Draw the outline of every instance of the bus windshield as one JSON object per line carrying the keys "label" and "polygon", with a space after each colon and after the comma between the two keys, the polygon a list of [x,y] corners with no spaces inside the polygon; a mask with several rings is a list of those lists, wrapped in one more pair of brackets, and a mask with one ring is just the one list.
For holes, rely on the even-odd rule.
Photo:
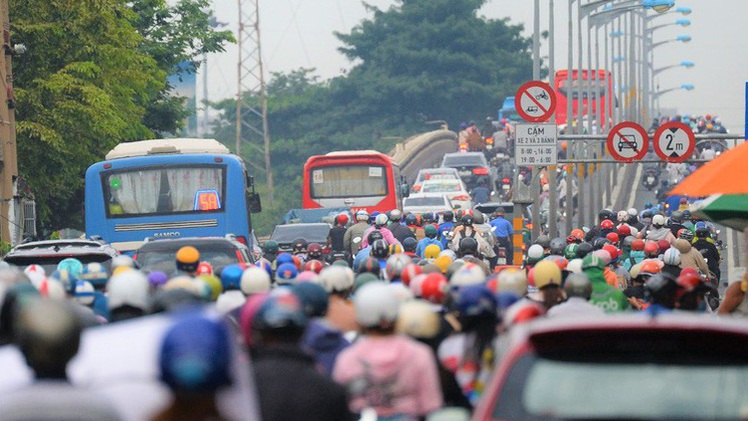
{"label": "bus windshield", "polygon": [[[589,82],[592,88],[591,90],[593,99],[605,97],[608,86],[608,81],[604,79],[593,79]],[[586,99],[588,95],[587,86],[588,81],[586,78],[582,80],[573,79],[571,84],[572,90],[572,99],[578,99],[578,92],[580,83],[581,83],[583,99]],[[568,98],[568,79],[560,79],[558,82],[558,92]],[[597,85],[597,89],[595,89],[595,85]]]}
{"label": "bus windshield", "polygon": [[224,206],[225,166],[178,166],[151,168],[135,168],[122,171],[110,171],[102,174],[103,196],[108,217],[113,217],[140,216],[160,214],[204,212],[222,210]]}
{"label": "bus windshield", "polygon": [[329,166],[312,169],[311,198],[320,198],[357,197],[376,196],[383,196],[388,194],[386,172],[384,166],[360,165],[350,165],[346,166]]}

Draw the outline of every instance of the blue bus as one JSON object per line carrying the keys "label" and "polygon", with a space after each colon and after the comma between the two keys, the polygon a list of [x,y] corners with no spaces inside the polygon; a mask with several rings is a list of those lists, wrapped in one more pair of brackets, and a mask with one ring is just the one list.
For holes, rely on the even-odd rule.
{"label": "blue bus", "polygon": [[86,236],[94,238],[101,238],[123,253],[132,254],[148,237],[198,237],[234,235],[252,250],[254,245],[250,213],[261,211],[259,196],[254,190],[254,184],[242,159],[230,153],[227,147],[213,139],[159,139],[124,143],[118,145],[107,154],[104,161],[93,164],[87,169],[85,181],[85,214]]}

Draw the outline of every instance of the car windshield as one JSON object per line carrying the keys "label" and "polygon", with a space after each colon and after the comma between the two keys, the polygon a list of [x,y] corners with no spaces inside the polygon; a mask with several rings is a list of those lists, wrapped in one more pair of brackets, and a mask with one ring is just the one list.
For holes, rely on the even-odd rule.
{"label": "car windshield", "polygon": [[[138,263],[143,270],[147,272],[154,271],[160,271],[170,274],[176,272],[176,254],[179,249],[187,244],[171,242],[173,243],[165,242],[159,245],[157,240],[151,247],[143,247],[136,254]],[[237,250],[229,243],[217,243],[205,244],[196,243],[190,244],[197,248],[200,253],[200,260],[210,262],[216,274],[225,267],[230,264],[239,263],[239,259],[237,255]]]}
{"label": "car windshield", "polygon": [[309,242],[326,242],[327,238],[329,234],[330,228],[327,224],[311,224],[307,225],[295,224],[290,224],[286,225],[280,225],[276,227],[272,234],[270,239],[280,243],[290,243],[297,239],[302,238]]}
{"label": "car windshield", "polygon": [[487,167],[487,162],[485,158],[482,154],[456,154],[454,155],[447,155],[444,157],[443,166],[450,167],[473,166]]}
{"label": "car windshield", "polygon": [[8,263],[20,267],[25,267],[34,264],[41,265],[45,270],[46,275],[52,274],[57,268],[58,263],[64,259],[72,257],[77,259],[84,264],[96,262],[101,263],[109,270],[112,256],[101,253],[91,253],[87,254],[64,254],[48,256],[6,256],[4,260]]}
{"label": "car windshield", "polygon": [[423,171],[419,172],[416,183],[420,183],[426,180],[435,180],[454,179],[458,179],[458,175],[453,171],[455,170],[442,170],[441,171],[435,170]]}
{"label": "car windshield", "polygon": [[405,199],[404,200],[404,207],[425,206],[433,206],[437,207],[446,205],[443,197],[410,197]]}
{"label": "car windshield", "polygon": [[657,363],[646,361],[616,362],[584,362],[551,360],[528,355],[520,359],[509,374],[509,382],[494,408],[494,417],[502,419],[725,419],[744,419],[748,408],[748,364],[695,364],[691,362]]}
{"label": "car windshield", "polygon": [[437,182],[432,182],[424,183],[422,190],[424,193],[443,192],[453,192],[462,190],[462,187],[459,181],[444,180]]}

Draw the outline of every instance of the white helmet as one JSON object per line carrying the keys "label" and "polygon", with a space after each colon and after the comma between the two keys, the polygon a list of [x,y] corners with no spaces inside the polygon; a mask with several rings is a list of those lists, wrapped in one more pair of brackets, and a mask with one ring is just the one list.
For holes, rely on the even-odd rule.
{"label": "white helmet", "polygon": [[246,298],[241,291],[234,290],[230,290],[219,295],[216,301],[216,311],[224,315],[242,306],[246,302]]}
{"label": "white helmet", "polygon": [[374,327],[379,325],[383,322],[393,322],[397,319],[400,302],[394,289],[384,282],[370,282],[363,285],[357,292],[353,300],[357,322],[363,327]]}
{"label": "white helmet", "polygon": [[584,260],[576,258],[578,259],[573,259],[569,261],[566,267],[566,270],[572,273],[580,274],[583,273],[582,265]]}
{"label": "white helmet", "polygon": [[652,223],[653,225],[664,226],[666,222],[666,220],[664,216],[660,214],[657,214],[653,216]]}
{"label": "white helmet", "polygon": [[457,256],[455,252],[452,250],[448,248],[443,250],[439,253],[439,256],[443,256],[445,255],[449,257],[452,261],[453,263],[456,259],[457,261]]}
{"label": "white helmet", "polygon": [[23,272],[37,289],[46,276],[46,272],[44,268],[40,265],[36,264],[31,264],[25,268]]}
{"label": "white helmet", "polygon": [[110,310],[114,309],[127,305],[143,310],[147,310],[149,297],[148,294],[150,286],[148,281],[145,275],[139,271],[135,270],[129,270],[113,276],[112,276],[107,284],[108,298],[108,306]]}
{"label": "white helmet", "polygon": [[663,255],[662,259],[665,264],[669,265],[676,266],[680,265],[681,261],[681,254],[679,250],[675,247],[671,247],[666,250]]}
{"label": "white helmet", "polygon": [[398,209],[394,209],[390,211],[390,220],[395,221],[400,221],[402,217],[402,212]]}
{"label": "white helmet", "polygon": [[544,254],[544,250],[542,246],[538,244],[532,244],[528,249],[527,254],[528,258],[537,259],[538,259],[542,258]]}
{"label": "white helmet", "polygon": [[117,267],[124,266],[132,268],[135,268],[135,263],[133,259],[129,256],[125,255],[120,255],[113,258],[110,265],[113,272]]}
{"label": "white helmet", "polygon": [[636,227],[632,226],[630,226],[630,228],[631,236],[636,237],[639,233],[638,229]]}
{"label": "white helmet", "polygon": [[241,291],[244,295],[248,295],[258,293],[264,293],[270,291],[271,287],[271,280],[269,274],[262,268],[255,266],[250,266],[242,274],[240,282],[240,287]]}
{"label": "white helmet", "polygon": [[462,287],[474,285],[479,285],[485,283],[486,275],[481,267],[472,263],[467,263],[451,275],[450,282],[451,287]]}
{"label": "white helmet", "polygon": [[419,339],[429,339],[434,337],[438,334],[440,327],[440,323],[439,318],[432,305],[424,300],[413,300],[403,303],[400,307],[396,325],[397,332],[403,334]]}
{"label": "white helmet", "polygon": [[356,220],[359,221],[363,221],[368,222],[369,218],[369,214],[365,211],[363,210],[356,212]]}
{"label": "white helmet", "polygon": [[620,222],[625,222],[627,221],[629,217],[629,213],[626,211],[622,210],[617,213],[617,220]]}
{"label": "white helmet", "polygon": [[42,296],[45,296],[51,299],[56,300],[67,300],[67,295],[63,284],[59,281],[50,277],[49,277],[42,280],[38,288]]}
{"label": "white helmet", "polygon": [[401,283],[391,283],[393,284],[388,284],[390,288],[394,290],[396,295],[398,299],[400,304],[414,299],[414,295],[412,291],[408,287]]}
{"label": "white helmet", "polygon": [[608,251],[601,249],[599,250],[594,250],[592,254],[597,257],[603,262],[604,266],[605,266],[609,265],[612,259],[612,257]]}
{"label": "white helmet", "polygon": [[90,282],[86,281],[78,281],[75,288],[74,295],[75,300],[80,304],[86,306],[91,306],[93,303],[95,298],[94,287]]}
{"label": "white helmet", "polygon": [[510,292],[515,294],[520,297],[523,297],[527,292],[527,278],[524,270],[511,268],[509,269],[505,269],[500,272],[498,276],[497,291],[498,293],[505,292]]}
{"label": "white helmet", "polygon": [[382,213],[382,214],[377,215],[375,219],[375,225],[378,226],[386,226],[389,221],[387,215]]}
{"label": "white helmet", "polygon": [[627,213],[631,216],[637,216],[638,214],[637,209],[633,208],[629,208],[627,211]]}
{"label": "white helmet", "polygon": [[351,268],[335,265],[325,268],[321,271],[317,280],[326,290],[329,293],[344,293],[350,291],[354,284],[355,275]]}
{"label": "white helmet", "polygon": [[399,279],[401,275],[402,271],[407,265],[412,263],[411,258],[407,255],[403,253],[397,253],[392,255],[387,259],[385,269],[385,273],[388,280]]}

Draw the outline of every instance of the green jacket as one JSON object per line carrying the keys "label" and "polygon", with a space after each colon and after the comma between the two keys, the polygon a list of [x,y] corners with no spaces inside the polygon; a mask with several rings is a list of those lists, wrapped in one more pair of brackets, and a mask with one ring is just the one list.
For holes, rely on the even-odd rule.
{"label": "green jacket", "polygon": [[629,308],[629,304],[623,292],[618,289],[607,284],[603,274],[603,270],[599,268],[594,267],[585,269],[584,272],[588,277],[592,285],[592,294],[589,302],[603,309],[607,313],[624,311]]}

